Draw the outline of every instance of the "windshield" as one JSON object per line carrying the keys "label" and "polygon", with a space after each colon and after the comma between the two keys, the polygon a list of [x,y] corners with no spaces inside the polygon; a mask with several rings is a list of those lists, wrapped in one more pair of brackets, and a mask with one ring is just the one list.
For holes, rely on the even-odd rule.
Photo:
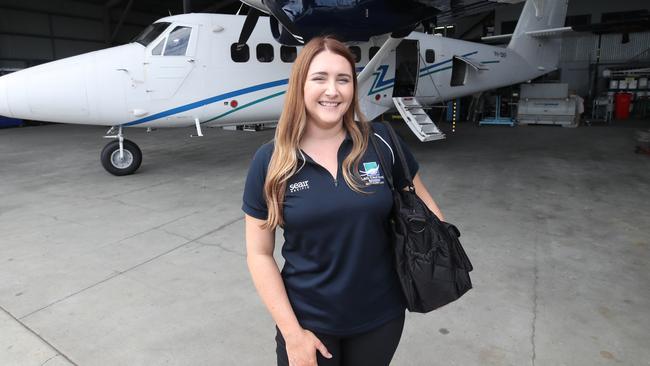
{"label": "windshield", "polygon": [[136,42],[141,44],[146,47],[162,33],[171,23],[167,22],[157,22],[159,23],[154,23],[150,25],[145,29],[137,36],[133,40],[132,42]]}

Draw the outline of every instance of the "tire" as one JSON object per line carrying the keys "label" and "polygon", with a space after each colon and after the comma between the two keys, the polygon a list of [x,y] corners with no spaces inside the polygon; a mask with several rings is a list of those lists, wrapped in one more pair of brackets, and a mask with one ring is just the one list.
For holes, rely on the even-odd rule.
{"label": "tire", "polygon": [[129,140],[124,139],[123,144],[124,159],[120,162],[119,157],[119,141],[113,141],[107,144],[103,149],[101,153],[101,163],[105,170],[110,173],[117,176],[121,176],[133,174],[140,166],[142,161],[142,152],[136,144]]}

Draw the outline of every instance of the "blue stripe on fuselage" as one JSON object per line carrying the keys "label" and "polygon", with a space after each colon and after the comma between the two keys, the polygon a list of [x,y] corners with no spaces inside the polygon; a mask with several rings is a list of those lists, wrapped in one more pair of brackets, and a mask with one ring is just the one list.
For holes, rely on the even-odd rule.
{"label": "blue stripe on fuselage", "polygon": [[154,114],[153,115],[123,124],[122,126],[131,126],[147,122],[172,115],[178,113],[197,108],[209,104],[226,99],[253,92],[274,87],[285,85],[288,83],[288,78],[276,81],[260,84],[219,95],[178,107]]}
{"label": "blue stripe on fuselage", "polygon": [[[451,62],[453,59],[453,57],[449,59],[438,63],[437,64],[433,64],[422,69],[420,69],[420,73],[424,72],[441,65]],[[465,57],[471,56],[478,53],[478,51],[475,51],[468,53],[460,56]]]}

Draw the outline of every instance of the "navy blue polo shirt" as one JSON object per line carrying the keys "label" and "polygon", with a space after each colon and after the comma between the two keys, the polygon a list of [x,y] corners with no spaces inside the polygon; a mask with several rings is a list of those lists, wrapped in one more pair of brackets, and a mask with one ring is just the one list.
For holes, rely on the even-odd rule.
{"label": "navy blue polo shirt", "polygon": [[[386,182],[374,148],[370,142],[358,168],[365,185],[362,189],[369,194],[356,193],[347,185],[341,173],[342,162],[351,150],[352,141],[348,134],[338,149],[338,176],[333,178],[330,173],[303,152],[299,152],[299,170],[287,182],[283,212],[285,224],[282,251],[285,263],[281,273],[290,303],[302,327],[319,333],[335,335],[348,335],[368,331],[402,315],[405,309],[405,303],[394,267],[392,253],[389,241],[388,220],[392,205],[392,195]],[[273,141],[258,148],[249,169],[243,197],[243,211],[253,217],[265,220],[268,212],[263,192],[265,179],[273,149]],[[388,132],[383,125],[373,122],[373,130],[380,136],[379,145],[385,161],[393,163],[393,175],[397,186],[406,186],[399,158],[394,157]],[[407,146],[400,140],[412,175],[416,174],[418,165]]]}

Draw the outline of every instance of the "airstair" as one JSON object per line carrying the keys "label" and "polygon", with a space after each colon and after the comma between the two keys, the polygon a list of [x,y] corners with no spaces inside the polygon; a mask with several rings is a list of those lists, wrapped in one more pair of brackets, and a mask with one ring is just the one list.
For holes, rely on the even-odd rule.
{"label": "airstair", "polygon": [[423,142],[445,139],[445,135],[428,116],[423,107],[414,97],[394,97],[393,101],[397,109],[404,120],[415,135]]}

